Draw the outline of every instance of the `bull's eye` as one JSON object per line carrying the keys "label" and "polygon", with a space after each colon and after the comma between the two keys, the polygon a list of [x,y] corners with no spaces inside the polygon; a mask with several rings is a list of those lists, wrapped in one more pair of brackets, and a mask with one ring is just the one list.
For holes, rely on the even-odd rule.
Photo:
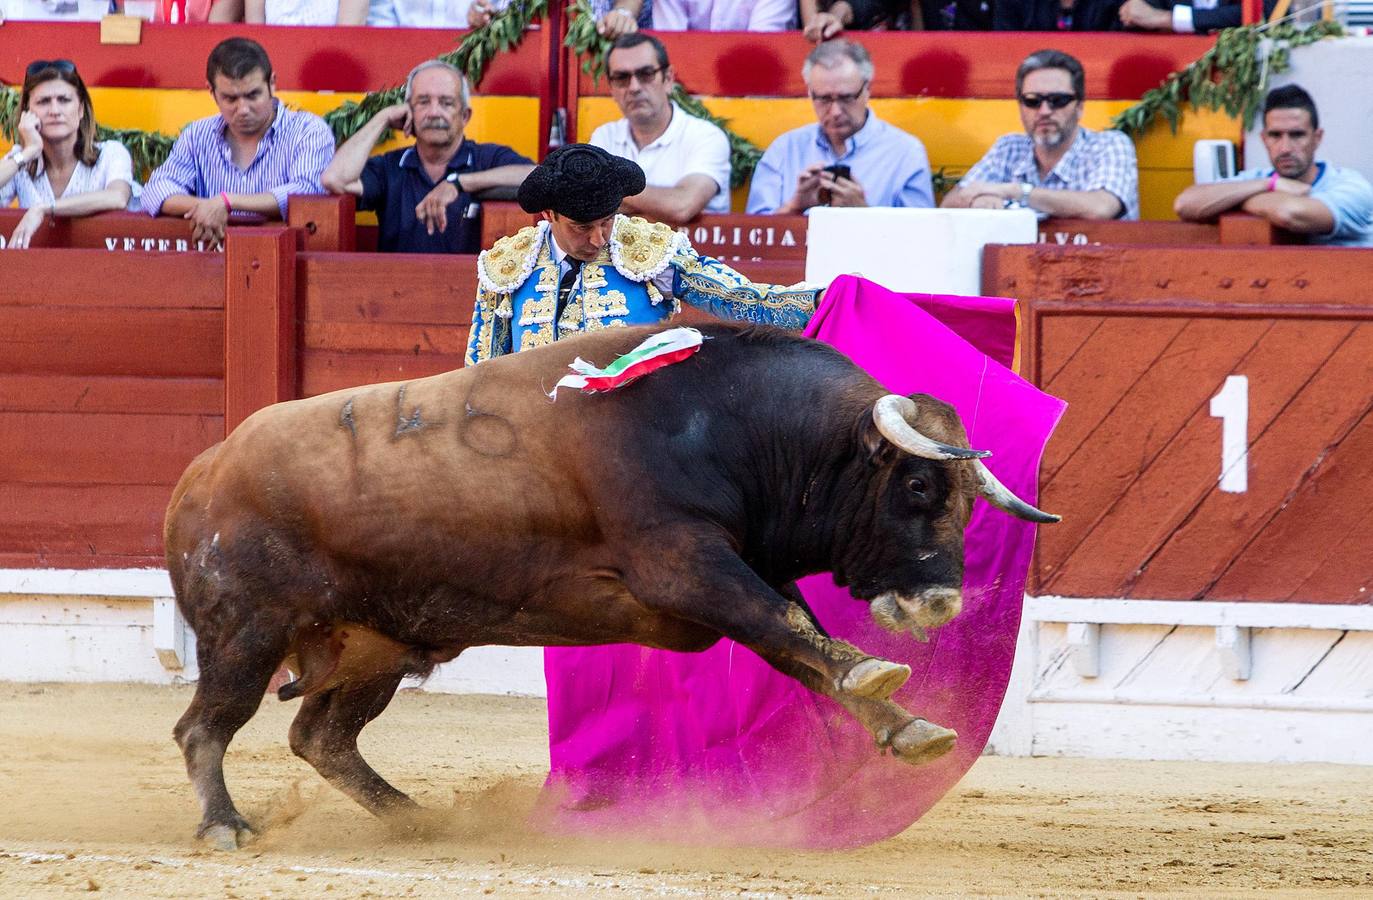
{"label": "bull's eye", "polygon": [[906,477],[905,484],[906,489],[912,494],[923,499],[927,496],[930,486],[926,478],[918,475]]}

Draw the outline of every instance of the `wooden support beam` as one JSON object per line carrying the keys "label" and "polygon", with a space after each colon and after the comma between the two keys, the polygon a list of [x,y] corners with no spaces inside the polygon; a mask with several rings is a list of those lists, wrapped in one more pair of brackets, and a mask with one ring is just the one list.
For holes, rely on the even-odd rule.
{"label": "wooden support beam", "polygon": [[1223,671],[1233,680],[1246,682],[1250,677],[1252,666],[1251,643],[1251,628],[1233,625],[1223,625],[1216,628],[1215,640]]}
{"label": "wooden support beam", "polygon": [[225,245],[225,434],[258,409],[297,396],[297,327],[295,281],[296,235],[291,228],[278,226],[247,229],[231,228]]}
{"label": "wooden support beam", "polygon": [[1096,623],[1075,622],[1067,624],[1066,635],[1069,652],[1074,668],[1081,678],[1097,678],[1100,672],[1100,625]]}
{"label": "wooden support beam", "polygon": [[355,199],[352,195],[292,195],[289,199],[287,225],[299,231],[299,250],[326,252],[352,252],[356,250]]}

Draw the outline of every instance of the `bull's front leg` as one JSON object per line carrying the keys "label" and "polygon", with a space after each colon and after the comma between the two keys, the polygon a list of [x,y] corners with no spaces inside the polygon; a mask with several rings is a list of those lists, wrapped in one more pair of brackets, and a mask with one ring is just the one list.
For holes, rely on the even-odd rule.
{"label": "bull's front leg", "polygon": [[[956,743],[957,732],[913,715],[897,704],[885,698],[862,697],[846,691],[830,692],[805,669],[787,672],[813,691],[831,697],[855,718],[873,737],[879,748],[890,750],[895,757],[914,765],[929,762],[949,752]],[[804,599],[795,582],[782,587],[779,593],[798,609],[804,612],[812,629],[822,635],[827,635]]]}
{"label": "bull's front leg", "polygon": [[773,667],[816,692],[836,700],[861,722],[881,747],[890,747],[900,758],[917,763],[936,758],[951,749],[957,736],[953,731],[914,717],[887,699],[910,677],[910,667],[870,656],[849,643],[826,636],[802,602],[785,597],[765,583],[728,547],[707,546],[706,550],[667,567],[661,558],[654,558],[641,572],[625,574],[634,595],[651,608],[707,627],[750,648]]}

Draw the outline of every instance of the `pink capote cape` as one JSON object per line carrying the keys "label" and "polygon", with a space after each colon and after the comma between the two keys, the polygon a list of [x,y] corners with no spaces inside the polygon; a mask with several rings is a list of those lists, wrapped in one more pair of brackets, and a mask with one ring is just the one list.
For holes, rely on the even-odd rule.
{"label": "pink capote cape", "polygon": [[[834,702],[779,674],[749,650],[726,639],[702,654],[682,654],[627,645],[546,649],[551,768],[542,805],[554,828],[679,842],[822,848],[856,847],[899,833],[921,816],[970,769],[986,743],[1005,692],[1014,653],[1035,526],[977,502],[966,538],[965,603],[961,615],[932,633],[928,644],[884,631],[871,621],[866,605],[822,575],[801,581],[803,594],[826,629],[871,654],[910,664],[914,675],[893,699],[913,713],[958,731],[957,748],[936,762],[916,768],[878,752],[870,735]],[[845,275],[834,282],[805,333],[835,346],[895,393],[928,392],[956,406],[974,447],[992,450],[987,466],[1017,495],[1034,504],[1040,454],[1065,405],[1028,384],[1009,369],[1015,336],[1014,302],[1009,300],[895,294],[871,282]]]}

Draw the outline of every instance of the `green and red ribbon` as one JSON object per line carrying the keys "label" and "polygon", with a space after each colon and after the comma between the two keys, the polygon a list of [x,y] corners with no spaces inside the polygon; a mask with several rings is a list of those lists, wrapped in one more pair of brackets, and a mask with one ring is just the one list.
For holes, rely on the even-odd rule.
{"label": "green and red ribbon", "polygon": [[629,352],[617,358],[604,368],[599,368],[578,357],[568,365],[573,373],[559,380],[548,396],[555,399],[558,388],[566,387],[578,389],[585,393],[595,393],[618,389],[653,371],[688,358],[700,349],[703,339],[701,332],[690,327],[676,327],[651,336]]}

